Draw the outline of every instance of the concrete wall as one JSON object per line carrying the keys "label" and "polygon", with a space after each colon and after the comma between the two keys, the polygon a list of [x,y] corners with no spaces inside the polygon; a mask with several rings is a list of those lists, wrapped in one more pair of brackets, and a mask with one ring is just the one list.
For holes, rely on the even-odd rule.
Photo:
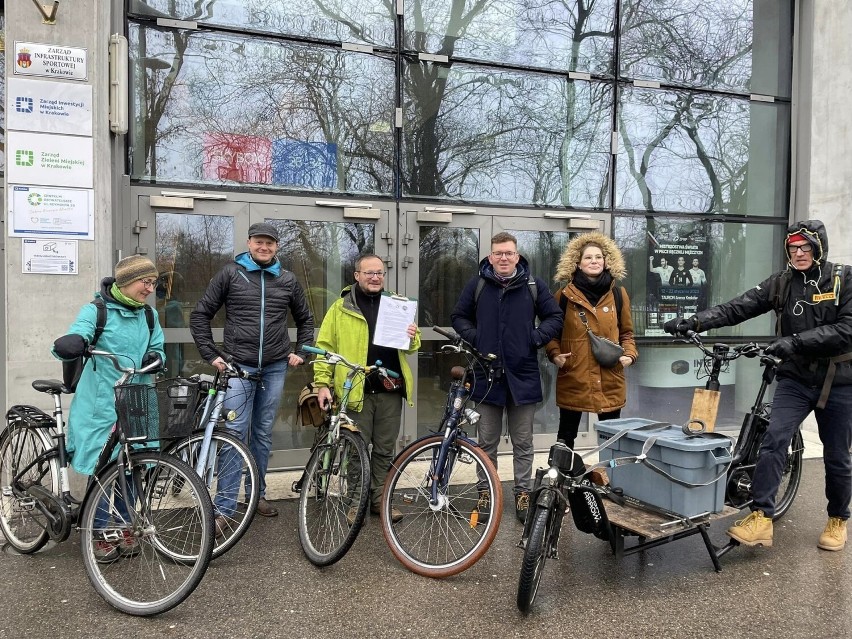
{"label": "concrete wall", "polygon": [[103,0],[61,1],[55,25],[45,24],[35,4],[29,1],[6,2],[6,65],[8,77],[13,75],[14,41],[42,43],[84,48],[88,50],[88,83],[93,85],[94,191],[94,219],[95,241],[79,241],[79,276],[21,274],[21,238],[6,238],[6,249],[3,256],[5,270],[6,378],[3,400],[5,407],[15,403],[31,403],[52,409],[52,403],[47,396],[33,391],[31,381],[36,378],[57,378],[61,376],[60,364],[49,353],[54,338],[66,331],[83,303],[91,298],[101,278],[113,271],[113,242],[112,238],[110,136],[108,117],[108,39],[110,31],[110,3]]}
{"label": "concrete wall", "polygon": [[795,108],[797,113],[796,188],[793,218],[816,218],[825,222],[829,235],[829,260],[852,265],[852,121],[849,109],[852,93],[852,3],[833,0],[800,1],[800,45],[797,57],[799,90]]}

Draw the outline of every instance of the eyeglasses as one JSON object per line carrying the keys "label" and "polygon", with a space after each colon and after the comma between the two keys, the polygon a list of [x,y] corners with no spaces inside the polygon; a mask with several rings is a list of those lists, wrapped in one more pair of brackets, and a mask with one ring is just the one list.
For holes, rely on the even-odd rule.
{"label": "eyeglasses", "polygon": [[503,257],[510,259],[514,257],[518,254],[516,251],[492,251],[491,254],[494,257],[499,259]]}
{"label": "eyeglasses", "polygon": [[156,279],[143,279],[139,281],[143,284],[144,287],[148,288],[152,288],[156,287],[158,280]]}
{"label": "eyeglasses", "polygon": [[386,273],[383,271],[355,271],[364,275],[368,278],[380,278],[384,277]]}
{"label": "eyeglasses", "polygon": [[790,256],[796,255],[798,251],[800,251],[805,254],[813,252],[813,246],[808,243],[807,244],[795,246],[796,245],[788,245],[788,252]]}

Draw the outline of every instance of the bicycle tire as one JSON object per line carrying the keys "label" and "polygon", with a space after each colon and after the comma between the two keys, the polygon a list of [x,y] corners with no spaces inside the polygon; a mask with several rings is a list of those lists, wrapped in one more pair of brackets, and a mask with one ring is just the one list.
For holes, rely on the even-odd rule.
{"label": "bicycle tire", "polygon": [[[496,536],[503,510],[502,488],[494,465],[481,449],[465,440],[459,439],[452,443],[451,470],[446,490],[439,494],[439,507],[433,508],[429,503],[431,496],[431,479],[443,439],[441,435],[421,439],[402,451],[391,465],[382,496],[382,524],[384,537],[395,557],[411,571],[421,575],[436,578],[452,576],[470,568],[485,554]],[[491,496],[491,515],[483,522],[479,521],[477,506],[480,481],[485,481]],[[404,516],[396,522],[392,521],[394,508]]]}
{"label": "bicycle tire", "polygon": [[[788,449],[780,484],[775,499],[775,510],[772,518],[774,522],[784,516],[791,506],[800,486],[804,445],[801,431],[797,430]],[[761,441],[757,441],[756,446],[760,445]]]}
{"label": "bicycle tire", "polygon": [[[254,517],[259,499],[259,473],[256,461],[245,443],[234,435],[223,431],[213,430],[208,457],[212,463],[206,465],[202,481],[206,485],[214,507],[214,515],[216,519],[216,531],[212,559],[216,559],[234,547],[247,530]],[[176,456],[195,469],[204,439],[204,431],[198,431],[191,434],[188,438],[180,440],[169,446],[165,452]],[[240,477],[233,494],[220,495],[218,480],[228,469],[239,473]],[[175,486],[174,490],[181,491],[183,486]]]}
{"label": "bicycle tire", "polygon": [[517,606],[524,615],[529,614],[536,597],[547,556],[548,528],[548,522],[550,515],[549,509],[545,507],[536,507],[522,562],[517,594]]}
{"label": "bicycle tire", "polygon": [[338,440],[330,444],[320,444],[315,448],[306,467],[305,477],[299,497],[298,520],[299,539],[303,551],[310,562],[319,567],[329,566],[340,560],[352,546],[363,524],[368,507],[371,469],[367,445],[359,433],[341,427]]}
{"label": "bicycle tire", "polygon": [[[47,517],[32,504],[33,497],[20,495],[12,486],[13,479],[37,457],[53,447],[47,436],[41,429],[26,428],[12,424],[0,434],[0,529],[7,542],[20,554],[32,554],[43,548],[49,539]],[[38,468],[32,468],[19,481],[19,489],[38,485],[56,496],[59,491],[59,471],[57,458],[53,456]]]}
{"label": "bicycle tire", "polygon": [[[136,616],[150,616],[170,610],[186,599],[199,584],[205,573],[212,555],[214,531],[212,504],[206,487],[192,468],[174,456],[157,452],[140,451],[129,454],[127,479],[133,487],[133,504],[122,514],[124,500],[115,497],[120,469],[115,461],[96,474],[85,499],[80,520],[81,544],[84,565],[89,579],[100,596],[119,611]],[[96,557],[97,544],[110,544],[119,551],[114,558]],[[169,490],[161,490],[175,480],[181,481],[186,488],[176,494]],[[99,517],[108,521],[97,523]]]}

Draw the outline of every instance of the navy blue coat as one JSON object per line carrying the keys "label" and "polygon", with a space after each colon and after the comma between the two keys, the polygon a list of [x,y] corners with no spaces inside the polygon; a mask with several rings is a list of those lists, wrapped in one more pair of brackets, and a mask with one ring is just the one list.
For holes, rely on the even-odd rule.
{"label": "navy blue coat", "polygon": [[[559,335],[563,325],[563,313],[543,280],[535,278],[537,296],[534,303],[529,278],[529,266],[525,258],[520,258],[515,276],[506,287],[497,281],[487,257],[480,262],[480,275],[467,283],[451,315],[453,329],[485,355],[491,353],[499,356],[496,364],[502,372],[489,390],[484,371],[478,369],[472,399],[504,407],[507,402],[507,388],[516,406],[541,402],[543,398],[537,354],[537,350]],[[486,281],[477,301],[475,294],[480,277]],[[541,323],[536,328],[536,317]]]}

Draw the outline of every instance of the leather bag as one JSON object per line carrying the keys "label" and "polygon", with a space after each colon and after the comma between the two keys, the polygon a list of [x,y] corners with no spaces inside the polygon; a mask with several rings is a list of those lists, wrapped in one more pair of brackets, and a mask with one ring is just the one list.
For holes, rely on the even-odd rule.
{"label": "leather bag", "polygon": [[618,344],[604,337],[597,335],[590,329],[586,318],[585,311],[580,310],[579,313],[580,318],[586,329],[590,342],[592,354],[596,361],[604,368],[613,368],[620,362],[620,358],[624,353],[624,349]]}

